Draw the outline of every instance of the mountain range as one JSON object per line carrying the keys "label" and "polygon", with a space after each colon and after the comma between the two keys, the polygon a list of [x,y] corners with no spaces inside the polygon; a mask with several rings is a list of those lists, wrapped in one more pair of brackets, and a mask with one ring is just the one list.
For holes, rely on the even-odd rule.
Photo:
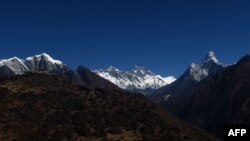
{"label": "mountain range", "polygon": [[[109,130],[117,127],[107,124],[106,120],[115,120],[120,127],[119,132],[132,129],[134,139],[157,140],[217,140],[209,135],[204,134],[204,138],[201,137],[202,132],[192,127],[188,127],[186,124],[165,112],[167,111],[180,118],[221,138],[223,135],[223,126],[226,124],[250,124],[250,99],[249,95],[250,87],[250,56],[247,55],[241,58],[236,64],[230,65],[224,65],[218,61],[214,52],[210,51],[198,64],[191,63],[181,76],[176,81],[174,77],[168,77],[164,78],[142,67],[135,66],[131,71],[124,72],[114,67],[92,71],[85,67],[80,66],[75,70],[70,68],[59,60],[55,60],[46,53],[29,57],[24,60],[16,57],[0,60],[0,79],[2,79],[0,87],[1,106],[6,110],[0,113],[8,113],[3,115],[0,114],[0,118],[6,116],[0,126],[7,125],[6,129],[0,132],[4,132],[12,133],[7,127],[11,126],[16,128],[15,125],[3,124],[8,122],[9,115],[19,116],[23,117],[22,112],[26,115],[31,115],[14,106],[29,101],[35,106],[49,100],[39,101],[37,96],[48,92],[51,100],[59,95],[52,96],[53,93],[60,94],[64,94],[71,90],[73,97],[67,95],[65,100],[62,96],[59,102],[49,101],[56,104],[46,108],[39,111],[53,111],[53,107],[57,109],[66,110],[62,105],[67,105],[71,107],[69,111],[73,111],[80,112],[78,108],[82,103],[74,100],[91,95],[85,101],[91,110],[84,111],[88,113],[94,112],[99,114],[90,116],[91,118],[104,116],[105,122],[100,124],[105,125],[102,131],[97,130],[99,126],[95,120],[89,120],[87,126],[85,120],[84,125],[85,129],[79,131],[77,126],[74,123],[73,136],[80,136],[83,131],[85,137],[87,130],[92,139],[98,137],[100,132],[103,137],[109,138]],[[114,102],[120,100],[115,106],[111,104],[107,112],[114,111],[108,114],[119,115],[114,119],[101,112],[110,99]],[[148,99],[164,108],[152,109],[153,105],[142,95],[125,91],[126,90],[144,93]],[[137,128],[124,126],[135,122],[139,125]],[[15,93],[23,91],[32,94],[28,96],[24,93],[19,96]],[[41,125],[34,126],[34,123],[28,123],[28,127],[32,126],[41,128]],[[54,138],[46,132],[43,137]],[[135,113],[141,113],[138,118],[134,119]],[[166,125],[161,126],[161,123],[157,120],[165,121]],[[196,134],[195,138],[188,136],[189,133],[193,135]],[[13,103],[9,106],[5,107],[5,103]],[[76,103],[80,105],[72,107],[72,103]],[[145,128],[139,129],[143,123]],[[11,95],[5,95],[11,91]],[[51,132],[56,129],[50,128]],[[115,107],[120,107],[117,109],[111,109]],[[30,101],[30,96],[34,98]],[[9,122],[14,122],[17,118]],[[19,134],[13,135],[19,137]],[[45,114],[51,115],[50,112]],[[128,113],[132,114],[127,117]],[[125,107],[124,103],[128,103]],[[172,131],[167,133],[164,131]],[[129,132],[121,132],[126,134]],[[71,119],[72,117],[66,117]],[[126,121],[125,123],[121,119]],[[5,112],[10,111],[11,113]]]}
{"label": "mountain range", "polygon": [[172,76],[164,77],[155,74],[151,71],[142,67],[136,66],[132,69],[129,71],[121,71],[118,69],[112,66],[111,66],[106,69],[95,70],[94,72],[100,76],[106,79],[115,84],[121,88],[127,90],[131,92],[137,92],[145,94],[150,94],[154,92],[154,91],[175,81],[176,79]]}
{"label": "mountain range", "polygon": [[113,88],[117,88],[117,86],[123,89],[133,92],[137,92],[145,94],[150,94],[159,88],[167,85],[176,80],[173,76],[166,77],[164,78],[159,75],[157,75],[150,71],[142,67],[135,66],[131,71],[123,72],[112,66],[106,69],[103,69],[92,71],[87,68],[83,66],[79,66],[75,71],[62,62],[58,60],[53,59],[49,54],[43,53],[43,54],[27,57],[26,60],[15,57],[8,59],[4,59],[0,60],[0,76],[6,76],[11,77],[16,75],[20,75],[24,74],[28,72],[45,72],[50,74],[54,74],[62,76],[67,79],[71,80],[77,84],[86,86],[90,87]]}
{"label": "mountain range", "polygon": [[25,59],[26,60],[15,57],[8,59],[4,59],[0,60],[0,76],[5,77],[12,77],[18,75],[22,75],[26,73],[39,73],[39,72],[62,76],[68,80],[72,80],[75,84],[85,86],[91,87],[95,87],[111,89],[121,89],[117,87],[117,86],[103,78],[98,76],[87,68],[82,66],[80,66],[75,70],[72,69],[62,62],[58,60],[53,59],[49,54],[44,53],[42,54],[29,57]]}

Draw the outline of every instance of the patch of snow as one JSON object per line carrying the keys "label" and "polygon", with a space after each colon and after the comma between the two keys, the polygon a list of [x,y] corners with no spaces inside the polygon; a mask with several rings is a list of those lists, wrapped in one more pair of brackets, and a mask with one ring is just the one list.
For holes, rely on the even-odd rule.
{"label": "patch of snow", "polygon": [[168,101],[168,100],[171,95],[168,94],[164,96],[164,100],[167,101]]}

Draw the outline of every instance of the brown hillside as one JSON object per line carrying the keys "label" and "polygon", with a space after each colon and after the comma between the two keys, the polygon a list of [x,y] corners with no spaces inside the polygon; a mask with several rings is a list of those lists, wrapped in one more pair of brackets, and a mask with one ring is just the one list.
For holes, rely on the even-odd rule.
{"label": "brown hillside", "polygon": [[0,140],[3,141],[88,141],[175,141],[213,141],[217,139],[171,116],[159,107],[147,101],[142,95],[123,92],[118,90],[90,89],[82,87],[77,87],[70,82],[56,76],[41,74],[30,74],[7,80],[0,80]]}

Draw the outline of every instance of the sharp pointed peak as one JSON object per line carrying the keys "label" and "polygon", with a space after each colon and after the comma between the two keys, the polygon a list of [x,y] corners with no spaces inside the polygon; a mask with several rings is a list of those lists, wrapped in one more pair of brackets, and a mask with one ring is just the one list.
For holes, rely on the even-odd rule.
{"label": "sharp pointed peak", "polygon": [[220,63],[216,57],[214,52],[213,51],[209,51],[206,55],[202,61],[202,63],[209,63],[214,62],[212,63],[220,64]]}
{"label": "sharp pointed peak", "polygon": [[39,57],[43,56],[48,58],[52,58],[50,55],[44,52],[44,53],[39,54],[34,56],[35,57]]}
{"label": "sharp pointed peak", "polygon": [[136,65],[132,68],[131,72],[136,74],[145,75],[150,75],[148,74],[153,75],[155,74],[153,72],[149,70],[144,67],[143,67]]}
{"label": "sharp pointed peak", "polygon": [[188,66],[191,68],[195,67],[199,64],[192,63]]}
{"label": "sharp pointed peak", "polygon": [[214,51],[209,51],[207,55],[211,57],[215,56],[215,55]]}
{"label": "sharp pointed peak", "polygon": [[108,70],[121,71],[119,69],[113,66],[110,66],[106,69]]}
{"label": "sharp pointed peak", "polygon": [[215,55],[214,51],[209,51],[204,58],[204,59],[211,58],[215,57]]}
{"label": "sharp pointed peak", "polygon": [[40,54],[40,56],[44,56],[51,57],[50,55],[44,52],[45,53]]}
{"label": "sharp pointed peak", "polygon": [[148,70],[146,68],[141,66],[136,65],[135,64],[133,68],[132,66],[132,70]]}

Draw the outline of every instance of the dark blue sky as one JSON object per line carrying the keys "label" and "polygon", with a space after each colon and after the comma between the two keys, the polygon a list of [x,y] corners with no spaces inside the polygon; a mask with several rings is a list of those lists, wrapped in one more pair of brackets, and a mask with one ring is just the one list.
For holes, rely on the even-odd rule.
{"label": "dark blue sky", "polygon": [[250,2],[241,0],[196,0],[134,0],[44,0],[20,1],[8,0],[4,1],[0,1],[0,58],[8,58],[14,56],[22,58],[32,55],[46,52],[55,58],[59,59],[75,69],[79,63],[92,69],[107,68],[110,64],[123,70],[127,70],[135,65],[144,66],[149,69],[164,76],[169,75],[179,76],[191,62],[198,63],[208,51],[213,50],[217,54],[217,58],[224,63],[232,63],[238,60],[242,56],[250,52]]}

